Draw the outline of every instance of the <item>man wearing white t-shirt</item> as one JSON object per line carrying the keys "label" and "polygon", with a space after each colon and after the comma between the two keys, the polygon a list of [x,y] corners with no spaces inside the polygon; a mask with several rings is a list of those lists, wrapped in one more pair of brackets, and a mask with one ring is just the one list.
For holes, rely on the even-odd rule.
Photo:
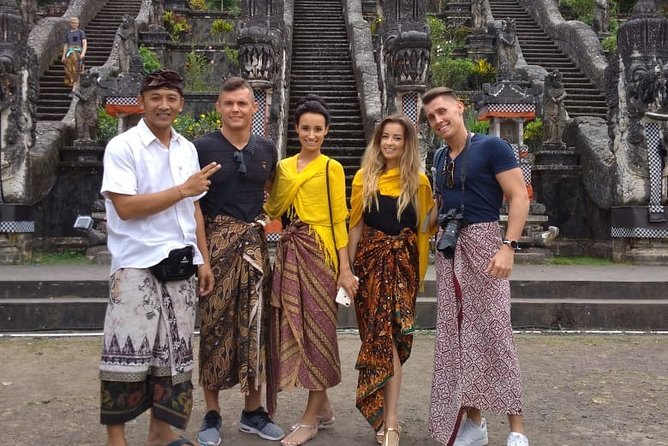
{"label": "man wearing white t-shirt", "polygon": [[107,145],[104,158],[104,172],[101,192],[105,198],[108,230],[108,246],[112,257],[109,301],[105,318],[104,343],[100,368],[101,388],[101,423],[107,426],[107,446],[127,446],[124,424],[151,408],[147,445],[179,446],[192,443],[173,432],[170,426],[185,429],[192,407],[192,382],[193,354],[192,343],[198,295],[211,293],[213,281],[199,200],[209,190],[209,177],[221,167],[214,162],[200,170],[196,151],[192,143],[174,131],[171,125],[183,108],[182,79],[175,71],[159,70],[144,77],[138,104],[144,109],[144,117],[137,126],[114,138]]}

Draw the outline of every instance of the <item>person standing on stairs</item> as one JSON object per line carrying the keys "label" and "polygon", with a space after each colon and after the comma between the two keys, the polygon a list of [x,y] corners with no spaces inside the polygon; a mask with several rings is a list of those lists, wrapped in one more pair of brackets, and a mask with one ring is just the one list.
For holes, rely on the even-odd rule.
{"label": "person standing on stairs", "polygon": [[[429,428],[433,438],[443,445],[468,446],[484,446],[488,444],[487,426],[480,410],[491,410],[507,413],[511,432],[507,439],[507,446],[529,446],[523,429],[522,383],[517,353],[511,326],[509,277],[514,263],[514,257],[529,209],[529,201],[521,170],[510,145],[498,137],[470,134],[464,123],[464,106],[451,88],[437,87],[426,92],[422,98],[427,119],[433,131],[446,143],[434,156],[434,186],[439,203],[438,220],[443,229],[438,239],[436,256],[437,316],[435,350]],[[508,201],[508,218],[505,239],[500,238],[499,213],[504,195]],[[465,412],[467,421],[461,421]]]}
{"label": "person standing on stairs", "polygon": [[65,69],[65,74],[64,81],[65,85],[71,87],[73,91],[77,89],[80,75],[84,69],[84,60],[88,47],[87,37],[84,31],[79,28],[79,18],[72,16],[69,20],[70,29],[65,36],[61,59]]}
{"label": "person standing on stairs", "polygon": [[231,77],[223,83],[215,107],[221,118],[221,128],[205,135],[195,141],[200,163],[218,162],[222,167],[221,171],[213,175],[211,190],[201,201],[215,283],[213,294],[200,299],[199,308],[201,319],[200,354],[200,383],[203,389],[207,410],[198,437],[200,445],[213,446],[220,444],[222,423],[219,391],[239,385],[245,401],[239,425],[240,431],[255,434],[266,440],[279,440],[285,436],[283,430],[273,422],[261,404],[261,389],[267,378],[270,365],[267,354],[269,331],[271,272],[264,228],[265,217],[262,212],[265,194],[271,187],[278,156],[276,148],[272,142],[251,132],[252,117],[258,108],[252,88],[243,78]]}
{"label": "person standing on stairs", "polygon": [[354,301],[360,336],[362,343],[356,364],[359,374],[356,396],[356,406],[376,432],[376,440],[384,446],[399,446],[399,433],[398,405],[402,375],[402,366],[410,357],[415,327],[415,307],[418,291],[427,269],[430,231],[429,223],[434,204],[430,182],[421,169],[420,153],[415,126],[403,115],[389,115],[378,125],[363,157],[361,168],[356,174],[352,182],[351,211],[348,251],[350,259],[354,259],[354,270],[359,278],[359,289]]}
{"label": "person standing on stairs", "polygon": [[279,390],[290,390],[298,387],[308,389],[308,401],[299,421],[294,425],[292,431],[280,444],[287,446],[302,445],[316,436],[319,429],[331,425],[334,421],[333,410],[326,391],[341,382],[341,369],[337,338],[337,305],[334,299],[340,286],[352,297],[357,291],[358,284],[350,268],[347,248],[348,240],[346,225],[347,212],[344,171],[341,164],[321,153],[321,148],[330,126],[330,111],[324,101],[316,95],[308,95],[300,100],[295,111],[295,128],[301,147],[299,154],[279,161],[277,173],[265,210],[271,218],[283,218],[284,224],[277,250],[271,296],[272,310],[271,350],[275,381]]}
{"label": "person standing on stairs", "polygon": [[180,436],[170,428],[185,429],[191,413],[193,401],[191,376],[194,363],[193,338],[196,316],[197,294],[204,296],[214,288],[199,200],[209,189],[209,177],[221,167],[214,162],[200,169],[194,145],[173,130],[172,124],[183,108],[183,79],[173,70],[158,70],[143,78],[138,103],[145,113],[138,125],[113,138],[106,146],[101,194],[105,197],[108,232],[108,247],[112,257],[109,300],[104,321],[104,343],[100,364],[101,394],[101,423],[107,426],[107,446],[127,446],[124,425],[151,408],[146,446],[180,446],[193,443]]}

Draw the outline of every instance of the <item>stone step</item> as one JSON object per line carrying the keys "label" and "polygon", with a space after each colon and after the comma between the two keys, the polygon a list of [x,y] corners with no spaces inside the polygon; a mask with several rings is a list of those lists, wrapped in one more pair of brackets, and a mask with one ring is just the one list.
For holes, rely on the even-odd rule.
{"label": "stone step", "polygon": [[[668,306],[668,283],[659,281],[651,282],[565,280],[515,280],[511,278],[511,309],[514,328],[598,329],[663,330],[667,329],[665,316]],[[71,330],[101,330],[108,300],[108,280],[37,280],[31,281],[1,281],[0,286],[0,332],[52,331]],[[416,324],[423,329],[434,328],[436,321],[436,284],[433,278],[427,278],[423,292],[419,294],[416,305]],[[356,327],[354,308],[340,307],[338,321],[338,327]]]}

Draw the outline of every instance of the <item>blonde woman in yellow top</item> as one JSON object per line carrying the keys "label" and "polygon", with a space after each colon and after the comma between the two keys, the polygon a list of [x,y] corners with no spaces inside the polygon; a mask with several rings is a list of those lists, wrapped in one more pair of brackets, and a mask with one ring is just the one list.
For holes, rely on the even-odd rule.
{"label": "blonde woman in yellow top", "polygon": [[272,310],[272,327],[271,344],[274,385],[280,390],[302,387],[309,390],[308,402],[300,420],[281,444],[290,446],[303,444],[316,436],[320,428],[333,423],[334,415],[326,390],[341,382],[341,371],[336,332],[337,320],[337,308],[335,297],[338,287],[343,287],[352,296],[357,290],[357,283],[350,269],[347,247],[348,239],[345,222],[348,215],[346,204],[344,171],[340,163],[322,154],[321,147],[329,128],[330,118],[329,110],[322,99],[311,94],[301,100],[295,112],[295,125],[301,146],[300,154],[279,162],[269,199],[264,208],[271,218],[283,217],[284,227],[277,250],[271,296]]}
{"label": "blonde woman in yellow top", "polygon": [[428,256],[429,220],[434,204],[429,180],[422,171],[416,131],[411,121],[401,115],[392,115],[385,118],[376,129],[364,155],[361,168],[354,177],[351,201],[352,207],[348,248],[350,257],[354,260],[354,269],[359,278],[359,290],[354,300],[357,319],[362,343],[356,364],[359,374],[356,396],[357,407],[377,433],[376,440],[386,446],[399,445],[398,403],[402,373],[402,365],[410,355],[413,339],[416,296],[426,271]]}

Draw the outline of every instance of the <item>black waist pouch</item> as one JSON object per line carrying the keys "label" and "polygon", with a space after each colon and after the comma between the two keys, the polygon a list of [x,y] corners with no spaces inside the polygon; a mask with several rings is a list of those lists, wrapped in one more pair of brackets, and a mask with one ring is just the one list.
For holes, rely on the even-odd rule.
{"label": "black waist pouch", "polygon": [[169,281],[184,280],[190,278],[196,271],[196,267],[193,263],[194,252],[193,247],[189,245],[183,248],[175,249],[170,251],[168,257],[163,260],[159,263],[148,268],[158,280],[162,282]]}

